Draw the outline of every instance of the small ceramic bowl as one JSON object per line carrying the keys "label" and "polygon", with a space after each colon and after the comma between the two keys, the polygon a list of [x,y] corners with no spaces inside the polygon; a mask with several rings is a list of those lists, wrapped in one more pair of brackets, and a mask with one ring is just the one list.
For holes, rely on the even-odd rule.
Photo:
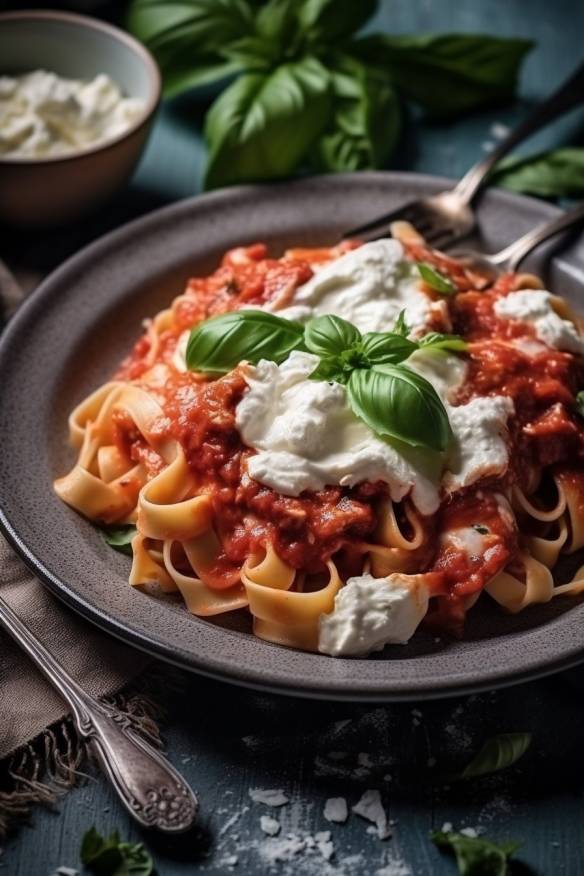
{"label": "small ceramic bowl", "polygon": [[0,75],[10,75],[43,69],[71,79],[92,80],[98,73],[107,73],[120,87],[125,96],[139,98],[145,103],[142,114],[125,132],[101,144],[75,154],[38,159],[32,158],[0,157],[0,221],[22,226],[56,225],[79,217],[104,201],[130,177],[142,153],[160,97],[161,83],[158,67],[146,49],[126,33],[108,24],[88,17],[62,12],[31,11],[0,14]]}

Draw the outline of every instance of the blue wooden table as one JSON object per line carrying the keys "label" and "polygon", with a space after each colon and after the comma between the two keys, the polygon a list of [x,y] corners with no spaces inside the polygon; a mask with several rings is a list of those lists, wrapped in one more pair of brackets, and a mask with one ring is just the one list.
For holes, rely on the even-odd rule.
{"label": "blue wooden table", "polygon": [[[453,861],[441,855],[427,838],[430,830],[448,823],[499,840],[521,840],[518,873],[584,875],[584,849],[581,838],[584,819],[584,705],[584,673],[574,672],[511,689],[458,700],[376,707],[298,701],[255,693],[183,675],[173,668],[160,667],[161,699],[168,712],[164,731],[170,757],[200,794],[202,812],[199,832],[180,841],[146,839],[162,876],[185,874],[273,873],[399,876],[456,873]],[[569,0],[416,0],[385,0],[371,28],[397,32],[444,31],[479,31],[534,38],[538,45],[526,63],[520,102],[444,126],[413,121],[392,166],[458,177],[495,138],[495,123],[512,124],[531,102],[549,91],[581,60],[584,6]],[[199,132],[205,106],[200,97],[190,95],[163,106],[146,154],[130,187],[117,201],[81,227],[42,236],[4,235],[1,252],[22,272],[45,273],[72,252],[107,229],[164,203],[199,192],[204,149]],[[93,824],[104,834],[117,828],[125,839],[139,840],[140,833],[113,797],[104,779],[97,775],[65,797],[59,812],[37,811],[33,823],[5,845],[0,867],[14,876],[45,876],[61,865],[78,868],[80,835]],[[530,730],[534,739],[528,754],[508,772],[458,785],[446,786],[440,776],[464,764],[490,734]],[[346,824],[329,824],[322,811],[327,797],[344,797],[353,806],[366,790],[379,790],[391,822],[392,837],[381,840],[370,823],[352,813]],[[583,117],[578,112],[534,140],[532,148],[579,142]],[[289,802],[277,809],[252,800],[250,789],[282,789]],[[270,838],[261,828],[261,815],[276,818],[281,825],[279,836]]]}

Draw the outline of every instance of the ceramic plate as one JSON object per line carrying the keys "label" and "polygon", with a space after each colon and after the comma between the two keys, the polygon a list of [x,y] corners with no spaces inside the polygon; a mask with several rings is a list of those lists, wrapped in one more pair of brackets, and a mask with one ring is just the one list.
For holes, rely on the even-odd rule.
{"label": "ceramic plate", "polygon": [[[277,255],[287,246],[332,244],[342,231],[416,196],[442,189],[448,181],[420,175],[400,173],[369,173],[315,178],[287,184],[227,190],[180,202],[121,228],[88,247],[51,275],[25,304],[4,333],[0,345],[0,523],[8,539],[42,581],[59,598],[103,629],[157,656],[209,676],[272,691],[323,698],[373,700],[437,697],[517,682],[576,664],[584,658],[584,602],[566,598],[507,617],[485,598],[470,615],[464,641],[453,641],[420,631],[408,646],[395,646],[367,660],[336,659],[287,649],[252,637],[248,619],[230,615],[213,622],[189,615],[180,601],[138,591],[127,586],[130,560],[106,547],[98,531],[55,497],[50,483],[69,468],[74,453],[66,446],[68,411],[93,388],[107,379],[140,332],[141,319],[156,312],[181,291],[188,276],[210,271],[226,248],[263,239]],[[482,241],[487,250],[503,246],[539,222],[557,214],[555,207],[495,190],[484,195],[478,208]],[[555,289],[584,310],[581,292],[584,275],[584,244],[566,247],[553,259],[541,252],[531,263]]]}

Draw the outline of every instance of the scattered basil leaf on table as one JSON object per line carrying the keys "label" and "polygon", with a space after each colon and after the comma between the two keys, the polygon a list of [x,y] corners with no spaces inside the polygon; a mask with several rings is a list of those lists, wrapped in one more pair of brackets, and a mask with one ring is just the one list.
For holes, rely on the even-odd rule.
{"label": "scattered basil leaf on table", "polygon": [[584,417],[584,390],[581,391],[576,394],[576,407],[577,411],[580,415],[580,416]]}
{"label": "scattered basil leaf on table", "polygon": [[511,766],[524,755],[531,743],[532,737],[530,733],[523,732],[521,733],[511,733],[499,734],[487,740],[481,749],[461,773],[457,775],[454,779],[470,779],[498,772]]}
{"label": "scattered basil leaf on table", "polygon": [[426,379],[403,366],[383,365],[367,369],[359,369],[352,372],[347,386],[349,402],[354,413],[379,435],[397,439],[410,445],[422,447],[441,452],[445,451],[450,440],[451,432],[447,413],[436,391]]}
{"label": "scattered basil leaf on table", "polygon": [[212,318],[193,328],[188,341],[186,355],[186,363],[189,370],[198,370],[216,374],[227,373],[240,362],[246,360],[256,365],[263,358],[279,363],[286,359],[292,350],[299,348],[303,342],[304,328],[297,323],[260,310],[242,310],[225,313]]}
{"label": "scattered basil leaf on table", "polygon": [[498,100],[507,100],[514,92],[521,60],[532,44],[527,41],[475,35],[374,36],[358,39],[354,36],[378,8],[375,0],[273,0],[260,4],[253,0],[191,0],[168,4],[167,0],[132,0],[128,20],[129,29],[151,49],[161,67],[166,94],[174,95],[194,86],[216,83],[238,75],[208,112],[205,131],[210,157],[205,183],[210,187],[233,183],[286,177],[302,166],[335,171],[383,167],[397,142],[401,126],[400,97],[416,102],[434,116],[452,116]]}
{"label": "scattered basil leaf on table", "polygon": [[241,182],[280,178],[291,174],[326,125],[330,104],[330,77],[325,67],[315,58],[306,57],[300,60],[284,64],[271,71],[246,73],[230,85],[213,104],[206,118],[205,131],[209,152],[205,181],[208,188]]}
{"label": "scattered basil leaf on table", "polygon": [[141,843],[130,843],[121,841],[117,831],[111,834],[107,839],[99,834],[94,826],[83,835],[80,855],[82,863],[98,876],[152,876],[154,865],[151,856]]}
{"label": "scattered basil leaf on table", "polygon": [[514,842],[498,844],[482,837],[469,837],[463,834],[452,832],[433,831],[430,836],[439,849],[452,851],[455,855],[460,876],[509,876],[509,859],[522,844]]}
{"label": "scattered basil leaf on table", "polygon": [[127,525],[125,526],[110,526],[101,528],[102,534],[105,541],[109,546],[122,553],[131,556],[132,552],[131,542],[137,533],[137,528],[133,525]]}
{"label": "scattered basil leaf on table", "polygon": [[424,34],[409,36],[377,35],[358,40],[354,46],[355,53],[377,66],[382,65],[390,71],[393,80],[403,96],[421,106],[430,116],[444,118],[462,114],[493,103],[511,99],[515,93],[521,62],[533,45],[532,41],[521,39],[509,39],[483,35],[447,34]]}
{"label": "scattered basil leaf on table", "polygon": [[430,265],[423,262],[417,262],[416,265],[420,275],[424,281],[434,290],[445,295],[451,295],[456,293],[457,289],[450,279]]}
{"label": "scattered basil leaf on table", "polygon": [[362,337],[360,331],[348,321],[335,315],[326,315],[313,318],[305,325],[305,343],[308,350],[317,355],[323,356],[336,355],[359,343]]}
{"label": "scattered basil leaf on table", "polygon": [[584,194],[584,148],[573,147],[554,150],[527,157],[509,157],[498,164],[489,179],[490,183],[521,193],[533,195],[545,198],[580,197]]}

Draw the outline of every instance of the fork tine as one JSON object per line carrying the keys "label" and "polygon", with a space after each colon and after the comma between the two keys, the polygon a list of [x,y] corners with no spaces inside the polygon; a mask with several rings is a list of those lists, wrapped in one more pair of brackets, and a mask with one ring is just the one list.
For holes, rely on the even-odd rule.
{"label": "fork tine", "polygon": [[457,241],[458,237],[452,229],[437,229],[433,232],[429,231],[425,236],[426,243],[436,249],[445,248]]}
{"label": "fork tine", "polygon": [[377,217],[370,221],[343,233],[342,239],[346,239],[356,237],[360,237],[364,234],[371,232],[398,219],[406,219],[410,213],[410,208],[414,206],[415,202],[409,202],[390,212]]}

